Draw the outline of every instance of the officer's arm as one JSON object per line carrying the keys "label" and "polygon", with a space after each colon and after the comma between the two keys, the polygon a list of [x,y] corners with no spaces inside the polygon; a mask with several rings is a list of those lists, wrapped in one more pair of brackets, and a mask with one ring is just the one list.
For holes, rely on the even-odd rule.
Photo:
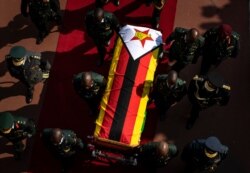
{"label": "officer's arm", "polygon": [[230,92],[231,88],[227,85],[223,85],[223,88],[221,90],[221,98],[218,103],[219,105],[224,106],[228,104],[230,97]]}
{"label": "officer's arm", "polygon": [[198,47],[195,52],[194,55],[194,57],[192,61],[192,64],[196,64],[198,60],[198,59],[202,54],[203,47],[205,42],[205,38],[201,36],[199,39],[199,43]]}
{"label": "officer's arm", "polygon": [[180,95],[177,100],[179,102],[187,93],[187,87],[185,82],[182,86],[182,90],[181,88],[182,92],[181,91]]}
{"label": "officer's arm", "polygon": [[12,64],[11,66],[12,61],[11,63],[11,58],[8,54],[5,59],[6,59],[6,66],[9,72],[12,77],[16,77],[16,73],[14,72],[12,66],[11,68]]}
{"label": "officer's arm", "polygon": [[120,30],[120,24],[118,19],[113,13],[111,19],[112,28],[118,33]]}
{"label": "officer's arm", "polygon": [[234,48],[232,52],[231,57],[236,58],[238,56],[240,48],[240,42],[237,40],[235,43]]}
{"label": "officer's arm", "polygon": [[90,14],[87,14],[85,18],[85,27],[88,35],[92,37],[93,35],[93,33],[91,25],[92,20],[91,22],[92,19]]}
{"label": "officer's arm", "polygon": [[51,9],[56,13],[59,14],[60,12],[60,4],[59,0],[50,0]]}
{"label": "officer's arm", "polygon": [[36,126],[33,120],[29,119],[29,121],[28,119],[26,125],[26,129],[28,133],[29,138],[30,137],[33,136],[36,132]]}
{"label": "officer's arm", "polygon": [[175,39],[176,33],[175,35],[176,30],[172,32],[167,38],[165,42],[167,45],[172,41]]}
{"label": "officer's arm", "polygon": [[28,6],[28,0],[21,0],[21,14],[25,17],[29,16],[28,15],[28,11],[27,13],[28,8],[27,10]]}

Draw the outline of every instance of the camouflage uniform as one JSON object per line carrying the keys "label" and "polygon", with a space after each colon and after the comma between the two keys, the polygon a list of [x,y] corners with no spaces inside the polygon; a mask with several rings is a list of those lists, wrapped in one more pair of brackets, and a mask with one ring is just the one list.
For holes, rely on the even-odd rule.
{"label": "camouflage uniform", "polygon": [[169,55],[169,60],[171,61],[175,60],[177,61],[172,68],[174,70],[178,72],[179,72],[187,65],[193,63],[191,64],[195,64],[197,62],[198,58],[201,54],[201,51],[204,44],[204,38],[201,36],[192,43],[188,43],[186,39],[189,29],[187,29],[178,27],[176,28],[175,28],[174,32],[170,34],[170,35],[166,40],[166,44],[169,44],[172,40],[173,42],[170,48]]}
{"label": "camouflage uniform", "polygon": [[226,59],[231,58],[236,58],[239,52],[240,46],[239,39],[240,35],[236,32],[232,32],[231,36],[231,41],[229,45],[217,37],[219,37],[219,33],[218,28],[213,28],[209,30],[204,34],[205,42],[203,52],[203,57],[201,66],[201,70],[200,74],[203,75],[207,74],[212,65],[213,66],[217,67],[220,63]]}
{"label": "camouflage uniform", "polygon": [[165,114],[168,109],[174,104],[178,102],[186,95],[187,89],[186,85],[186,81],[182,80],[183,79],[178,78],[175,84],[175,85],[170,88],[167,83],[168,75],[166,74],[161,74],[156,77],[156,79],[152,95],[152,99],[154,100],[157,107],[159,108],[160,112],[161,119],[165,119],[166,115]]}
{"label": "camouflage uniform", "polygon": [[[39,32],[39,34],[37,38],[37,44],[39,44],[42,42],[43,38],[47,36],[49,33],[49,25],[51,22],[52,21],[56,21],[59,25],[61,22],[60,5],[59,0],[49,0],[49,2],[47,3],[42,0],[22,0],[21,3],[21,13],[25,16],[27,16],[29,14],[32,21],[38,30]],[[29,13],[28,14],[27,9],[29,9]]]}
{"label": "camouflage uniform", "polygon": [[94,42],[97,47],[100,59],[100,63],[102,64],[104,60],[104,58],[106,54],[106,50],[105,46],[107,46],[114,33],[114,31],[118,32],[120,27],[118,20],[114,14],[107,12],[104,11],[104,18],[101,23],[96,23],[95,21],[94,10],[93,10],[89,12],[88,12],[85,18],[85,23],[87,31],[87,34],[92,38]]}
{"label": "camouflage uniform", "polygon": [[101,99],[106,86],[106,82],[105,78],[101,75],[97,73],[93,72],[90,72],[94,83],[92,87],[86,90],[82,84],[83,72],[74,76],[73,81],[73,85],[76,92],[76,93],[88,103],[93,114],[97,114]]}
{"label": "camouflage uniform", "polygon": [[33,120],[22,117],[17,116],[13,116],[11,113],[7,112],[4,112],[0,113],[0,126],[6,128],[7,128],[8,125],[11,130],[8,134],[2,132],[2,129],[0,129],[0,136],[2,136],[6,138],[12,143],[13,143],[14,149],[14,155],[16,159],[20,159],[21,153],[25,150],[26,146],[26,144],[24,141],[25,139],[30,138],[35,134],[36,128],[35,124]]}

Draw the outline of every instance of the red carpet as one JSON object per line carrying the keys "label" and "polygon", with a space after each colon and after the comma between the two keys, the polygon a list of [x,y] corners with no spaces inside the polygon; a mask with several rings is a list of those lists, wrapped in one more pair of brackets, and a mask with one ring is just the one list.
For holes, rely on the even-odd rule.
{"label": "red carpet", "polygon": [[[72,86],[72,79],[73,75],[83,71],[87,71],[92,70],[107,76],[110,61],[106,61],[104,65],[100,68],[96,67],[97,56],[97,52],[91,39],[87,37],[84,31],[84,17],[87,11],[94,8],[93,0],[68,0],[64,17],[64,25],[59,38],[57,50],[46,93],[43,107],[38,124],[38,128],[41,129],[51,127],[67,128],[75,131],[80,137],[84,138],[88,135],[92,135],[94,128],[94,119],[88,115],[89,110],[85,102],[78,97],[75,93]],[[111,3],[104,7],[105,9],[115,13],[122,23],[144,26],[150,26],[150,20],[153,8],[152,7],[147,7],[142,3],[145,1],[135,0],[121,0],[121,5],[117,8]],[[44,147],[41,142],[37,134],[34,147],[31,164],[31,172],[36,173],[54,173],[59,172],[59,164]],[[168,0],[161,17],[161,26],[164,38],[172,31],[176,7],[177,0]],[[85,166],[79,161],[72,170],[77,173],[84,172],[127,172],[129,168],[125,168],[121,170],[121,168],[104,168],[100,166]],[[146,122],[146,128],[141,139],[144,141],[151,139],[153,135],[155,126],[152,126],[152,121],[156,122],[156,114],[154,110],[149,110],[148,123],[150,120],[150,125]]]}

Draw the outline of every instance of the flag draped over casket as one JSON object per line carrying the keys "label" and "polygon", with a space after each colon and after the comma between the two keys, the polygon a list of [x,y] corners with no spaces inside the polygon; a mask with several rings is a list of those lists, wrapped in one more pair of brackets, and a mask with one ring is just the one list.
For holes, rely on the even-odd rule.
{"label": "flag draped over casket", "polygon": [[107,86],[101,102],[101,107],[99,115],[96,121],[96,128],[94,134],[95,137],[119,142],[131,146],[137,146],[140,142],[140,138],[144,121],[145,120],[148,97],[149,92],[152,85],[157,64],[157,59],[160,53],[162,42],[162,36],[161,32],[149,28],[126,25],[119,32],[115,47],[114,53],[109,72]]}

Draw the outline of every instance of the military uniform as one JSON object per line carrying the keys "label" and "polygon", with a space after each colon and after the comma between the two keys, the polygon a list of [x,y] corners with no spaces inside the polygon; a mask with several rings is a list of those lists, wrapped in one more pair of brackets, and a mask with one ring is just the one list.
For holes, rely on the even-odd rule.
{"label": "military uniform", "polygon": [[178,78],[175,84],[175,85],[170,87],[167,82],[168,76],[167,74],[161,74],[156,77],[156,79],[153,90],[152,94],[152,98],[155,102],[156,106],[159,108],[160,112],[160,117],[162,120],[165,119],[166,115],[165,114],[168,109],[174,104],[178,102],[185,96],[187,92],[186,81],[182,80],[183,79]]}
{"label": "military uniform", "polygon": [[31,137],[35,134],[36,128],[33,120],[22,117],[14,116],[11,113],[7,112],[4,112],[0,113],[0,136],[2,136],[6,138],[12,143],[13,143],[14,149],[14,155],[16,159],[20,159],[21,153],[25,150],[26,146],[26,144],[24,140]]}
{"label": "military uniform", "polygon": [[226,157],[228,153],[228,147],[224,145],[222,145],[218,139],[218,138],[212,136],[206,139],[198,139],[194,140],[185,147],[182,153],[182,160],[184,160],[187,164],[187,172],[192,172],[197,171],[199,172],[204,171],[212,173],[210,172],[215,172],[217,167]]}
{"label": "military uniform", "polygon": [[201,36],[198,37],[194,42],[190,43],[187,42],[187,35],[189,31],[189,29],[187,29],[178,27],[176,28],[175,28],[174,32],[170,34],[170,35],[166,40],[166,44],[169,44],[172,40],[173,42],[169,51],[169,60],[172,61],[177,61],[172,68],[174,70],[178,72],[179,72],[187,65],[193,63],[191,64],[195,64],[197,62],[198,58],[201,54],[201,51],[204,44],[204,38]]}
{"label": "military uniform", "polygon": [[[28,16],[28,13],[29,14],[31,19],[34,24],[38,30],[39,32],[39,34],[37,38],[37,44],[40,44],[43,40],[49,33],[49,25],[51,22],[52,21],[56,21],[59,25],[61,22],[60,5],[59,0],[48,0],[48,2],[43,2],[43,0],[22,0],[21,3],[21,12],[24,16]],[[27,9],[29,9],[29,13],[27,12]]]}
{"label": "military uniform", "polygon": [[166,2],[166,0],[146,0],[146,5],[149,6],[152,2],[154,6],[154,8],[152,16],[151,24],[153,28],[157,29],[159,28],[160,16]]}
{"label": "military uniform", "polygon": [[85,22],[87,33],[93,40],[98,49],[100,61],[100,66],[103,62],[106,54],[106,48],[104,47],[109,45],[109,42],[112,37],[114,33],[114,31],[118,32],[120,27],[118,20],[114,14],[107,12],[104,11],[104,16],[103,20],[99,23],[97,23],[94,14],[94,10],[88,12],[85,19]]}
{"label": "military uniform", "polygon": [[[23,83],[24,83],[27,88],[26,101],[28,103],[32,101],[27,101],[33,97],[34,85],[48,78],[49,77],[49,73],[51,66],[47,61],[43,61],[41,58],[41,54],[39,53],[29,52],[23,47],[19,46],[15,46],[10,50],[10,54],[6,56],[6,61],[7,67],[11,75],[12,76],[18,79]],[[14,60],[23,59],[23,64],[16,66],[13,61]]]}
{"label": "military uniform", "polygon": [[[227,105],[228,102],[230,98],[230,86],[226,85],[223,83],[223,79],[219,77],[215,74],[212,73],[207,76],[200,76],[196,75],[192,80],[189,85],[188,92],[188,96],[190,101],[192,105],[192,108],[190,117],[187,123],[187,127],[188,129],[192,128],[192,127],[196,120],[199,116],[199,112],[214,105],[218,105],[222,106]],[[208,83],[208,82],[213,84],[215,88],[209,91],[209,90],[205,88],[209,88]]]}
{"label": "military uniform", "polygon": [[240,47],[239,38],[240,37],[238,33],[234,32],[232,32],[231,37],[230,35],[231,40],[230,44],[225,43],[224,41],[218,38],[219,36],[219,29],[217,28],[213,28],[209,30],[204,34],[205,42],[203,50],[203,57],[202,61],[200,74],[203,75],[207,74],[212,65],[213,66],[217,67],[220,63],[226,59],[231,58],[229,57],[234,58],[238,55]]}
{"label": "military uniform", "polygon": [[79,153],[84,152],[84,151],[86,148],[86,147],[80,138],[77,137],[75,133],[71,130],[62,130],[62,136],[61,140],[59,144],[55,145],[51,140],[53,133],[53,129],[49,128],[47,128],[43,130],[42,135],[42,139],[45,145],[62,163],[63,171],[68,171],[73,163],[74,162],[74,158],[78,152]]}
{"label": "military uniform", "polygon": [[[96,7],[100,8],[104,8],[102,7],[110,2],[110,0],[96,0]],[[119,6],[120,3],[119,0],[115,0],[113,1],[114,5]]]}
{"label": "military uniform", "polygon": [[138,147],[138,151],[137,152],[138,156],[138,160],[137,161],[139,165],[143,165],[149,167],[159,167],[167,165],[168,161],[169,161],[177,155],[178,151],[177,152],[177,147],[173,144],[168,144],[168,151],[167,155],[163,156],[160,156],[158,153],[157,148],[158,148],[160,143],[158,142],[149,142]]}
{"label": "military uniform", "polygon": [[91,72],[90,71],[93,82],[93,86],[91,88],[87,89],[85,89],[82,83],[83,73],[85,72],[83,72],[74,76],[73,81],[73,85],[75,90],[80,97],[84,99],[88,103],[93,114],[97,114],[98,110],[98,107],[100,103],[104,90],[106,86],[106,82],[105,78],[101,75],[97,73],[93,72]]}

